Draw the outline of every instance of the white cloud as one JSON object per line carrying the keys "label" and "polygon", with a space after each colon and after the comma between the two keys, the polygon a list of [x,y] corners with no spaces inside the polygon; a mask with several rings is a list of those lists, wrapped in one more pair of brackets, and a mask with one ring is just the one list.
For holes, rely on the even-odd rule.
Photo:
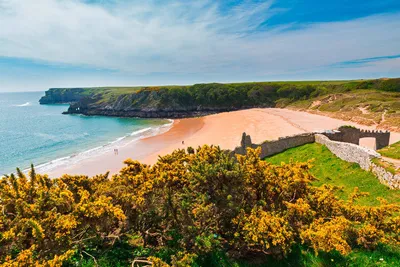
{"label": "white cloud", "polygon": [[0,56],[27,58],[61,64],[85,65],[97,68],[113,69],[135,74],[145,74],[154,72],[187,74],[233,75],[247,73],[259,75],[277,75],[316,68],[338,62],[400,53],[400,14],[385,14],[344,22],[323,23],[303,25],[297,30],[287,30],[275,28],[260,32],[254,31],[260,24],[274,14],[270,2],[255,4],[249,1],[226,12],[222,12],[214,1],[138,1],[117,2],[107,5],[95,5],[76,0],[0,0]]}

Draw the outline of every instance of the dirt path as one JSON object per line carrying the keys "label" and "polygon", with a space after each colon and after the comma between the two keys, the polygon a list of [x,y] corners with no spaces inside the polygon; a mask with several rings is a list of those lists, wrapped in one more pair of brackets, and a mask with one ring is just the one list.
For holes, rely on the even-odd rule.
{"label": "dirt path", "polygon": [[386,157],[381,156],[383,157],[381,158],[388,162],[393,164],[395,167],[395,169],[400,169],[400,160]]}

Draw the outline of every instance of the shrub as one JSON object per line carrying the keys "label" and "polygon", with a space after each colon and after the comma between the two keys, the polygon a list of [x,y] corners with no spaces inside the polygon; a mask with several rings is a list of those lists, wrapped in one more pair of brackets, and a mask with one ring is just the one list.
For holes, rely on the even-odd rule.
{"label": "shrub", "polygon": [[379,207],[365,207],[354,204],[354,199],[363,195],[356,191],[347,202],[334,196],[335,188],[329,186],[313,187],[310,182],[316,179],[309,173],[310,163],[292,163],[276,166],[259,159],[260,150],[249,149],[247,155],[233,158],[218,147],[203,146],[193,153],[177,150],[171,154],[160,158],[153,167],[133,160],[125,160],[126,167],[109,179],[107,174],[91,177],[66,175],[53,180],[44,175],[36,174],[32,166],[29,178],[19,171],[17,176],[11,175],[0,179],[0,262],[7,266],[41,265],[60,266],[78,258],[95,259],[97,255],[123,244],[155,266],[188,266],[210,254],[221,251],[236,257],[244,257],[248,255],[267,254],[279,258],[289,254],[294,244],[302,243],[316,252],[337,251],[342,254],[347,254],[359,245],[371,250],[379,243],[399,244],[400,238],[398,234],[400,217],[395,215],[400,209],[395,205],[390,205],[383,201]]}

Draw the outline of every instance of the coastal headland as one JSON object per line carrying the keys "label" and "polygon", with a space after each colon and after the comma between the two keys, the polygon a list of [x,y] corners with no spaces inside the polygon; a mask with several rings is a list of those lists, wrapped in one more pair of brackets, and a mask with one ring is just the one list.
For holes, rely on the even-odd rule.
{"label": "coastal headland", "polygon": [[[161,134],[141,139],[119,148],[119,154],[106,153],[95,155],[70,166],[61,166],[47,172],[54,177],[65,173],[91,175],[108,171],[115,173],[123,167],[123,161],[128,158],[136,159],[149,164],[156,162],[158,156],[167,154],[178,148],[196,147],[204,144],[217,145],[225,149],[231,149],[238,145],[243,132],[250,134],[255,142],[260,142],[294,134],[331,129],[344,125],[352,125],[365,129],[374,129],[389,130],[393,133],[391,142],[399,141],[400,123],[400,79],[376,79],[374,80],[328,81],[279,82],[259,82],[224,84],[215,83],[186,86],[133,87],[65,88],[53,88],[48,90],[40,100],[40,104],[55,104],[66,103],[71,104],[64,114],[100,115],[105,116],[151,118],[169,118],[175,120],[170,129]],[[363,140],[365,146],[373,146],[367,141]]]}
{"label": "coastal headland", "polygon": [[350,121],[392,131],[400,131],[400,78],[390,79],[338,81],[262,82],[235,83],[227,84],[215,83],[186,86],[121,87],[75,88],[53,88],[48,90],[40,100],[40,104],[54,104],[67,103],[71,105],[63,114],[100,115],[122,117],[157,118],[169,118],[174,119],[204,116],[217,113],[254,108],[287,108],[315,113]]}

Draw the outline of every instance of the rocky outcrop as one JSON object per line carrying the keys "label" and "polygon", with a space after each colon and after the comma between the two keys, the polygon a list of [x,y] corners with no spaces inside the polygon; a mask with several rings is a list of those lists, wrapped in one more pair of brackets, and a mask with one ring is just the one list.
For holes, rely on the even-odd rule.
{"label": "rocky outcrop", "polygon": [[79,114],[91,116],[94,115],[124,117],[152,118],[172,118],[170,119],[183,118],[196,117],[208,115],[217,113],[221,112],[237,110],[238,109],[203,109],[201,108],[195,109],[180,110],[166,109],[145,109],[141,110],[137,109],[111,109],[103,108],[87,107],[83,107],[78,104],[72,104],[69,109],[62,114]]}
{"label": "rocky outcrop", "polygon": [[[226,106],[198,105],[191,99],[184,103],[180,102],[174,98],[165,99],[169,95],[155,90],[138,90],[134,92],[123,94],[115,94],[115,91],[104,88],[98,89],[82,88],[59,89],[55,88],[47,91],[45,96],[40,99],[40,104],[52,104],[69,103],[70,107],[62,114],[71,114],[96,115],[122,117],[157,118],[182,118],[203,116],[216,113],[256,107],[258,106]],[[269,105],[263,105],[262,107],[266,107]]]}
{"label": "rocky outcrop", "polygon": [[40,104],[57,104],[74,103],[79,101],[83,96],[84,88],[70,88],[66,89],[62,88],[52,88],[45,92],[45,96],[42,97],[39,101]]}

